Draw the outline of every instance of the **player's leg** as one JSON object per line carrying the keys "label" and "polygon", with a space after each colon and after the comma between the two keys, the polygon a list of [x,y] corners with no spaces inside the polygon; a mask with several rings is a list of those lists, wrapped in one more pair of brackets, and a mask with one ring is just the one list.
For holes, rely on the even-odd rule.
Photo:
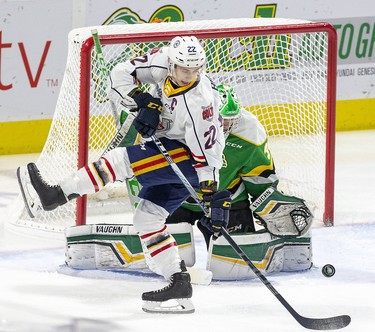
{"label": "player's leg", "polygon": [[[184,263],[179,256],[177,244],[173,237],[167,230],[165,223],[167,216],[172,213],[189,197],[189,193],[171,168],[165,161],[164,157],[153,142],[146,143],[144,151],[136,146],[128,148],[129,158],[135,174],[142,188],[139,194],[140,202],[137,207],[133,219],[133,224],[139,235],[147,263],[150,269],[166,278],[170,283],[165,288],[144,293],[141,298],[145,301],[142,309],[149,312],[163,312],[168,313],[177,312],[190,313],[195,311],[191,302],[192,292],[191,282]],[[180,142],[163,139],[163,144],[172,155],[177,154],[182,157],[177,162],[178,166],[191,183],[197,187],[198,181],[196,172],[191,164],[188,152]]]}
{"label": "player's leg", "polygon": [[[183,273],[182,276],[188,278],[185,267],[181,265],[181,260],[178,253],[177,244],[172,236],[168,232],[165,225],[166,218],[178,208],[185,199],[189,198],[189,193],[169,165],[165,161],[164,157],[153,142],[147,142],[144,148],[137,146],[128,147],[127,149],[130,162],[138,181],[143,186],[139,194],[140,201],[135,211],[133,222],[134,226],[140,237],[146,260],[151,270],[174,282],[171,277],[177,273]],[[172,157],[178,158],[177,165],[185,175],[193,184],[198,185],[198,180],[196,172],[192,166],[188,152],[183,144],[163,138],[162,137],[163,144],[170,153]],[[152,298],[151,293],[147,293],[147,298]]]}
{"label": "player's leg", "polygon": [[[30,163],[26,167],[21,167],[17,170],[17,174],[20,188],[30,215],[34,218],[36,211],[43,209],[47,211],[53,210],[71,200],[80,196],[96,192],[103,188],[106,184],[117,180],[122,181],[134,174],[129,165],[126,148],[117,148],[109,152],[103,157],[96,161],[80,169],[57,184],[51,185],[44,180],[36,164]],[[40,200],[35,200],[35,192]]]}
{"label": "player's leg", "polygon": [[[142,298],[145,302],[143,308],[145,311],[154,312],[194,312],[194,307],[190,299],[192,296],[192,288],[189,274],[184,263],[179,256],[177,243],[173,237],[167,230],[165,223],[167,217],[171,211],[181,204],[182,201],[187,198],[188,192],[179,185],[167,184],[169,185],[161,185],[151,188],[143,187],[142,196],[148,199],[142,197],[134,213],[133,221],[134,227],[139,235],[147,264],[152,271],[163,276],[170,281],[169,285],[162,289],[143,293]],[[178,304],[171,307],[161,304],[173,299]]]}

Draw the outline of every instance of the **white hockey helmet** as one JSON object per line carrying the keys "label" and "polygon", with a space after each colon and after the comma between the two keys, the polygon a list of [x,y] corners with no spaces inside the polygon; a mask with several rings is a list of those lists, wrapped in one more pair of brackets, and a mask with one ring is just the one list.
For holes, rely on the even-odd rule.
{"label": "white hockey helmet", "polygon": [[195,36],[177,36],[172,39],[169,48],[168,52],[168,56],[170,63],[176,65],[187,68],[199,68],[203,67],[206,61],[206,57],[205,52],[198,40]]}

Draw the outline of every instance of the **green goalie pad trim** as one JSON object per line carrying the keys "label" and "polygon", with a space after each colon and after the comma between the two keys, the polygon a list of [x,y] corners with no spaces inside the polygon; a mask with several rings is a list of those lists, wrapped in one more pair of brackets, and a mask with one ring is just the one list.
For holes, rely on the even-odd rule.
{"label": "green goalie pad trim", "polygon": [[[87,235],[77,236],[67,237],[67,245],[75,244],[86,243],[90,241],[119,241],[123,243],[129,250],[133,255],[139,254],[143,252],[140,240],[138,235],[112,235],[92,234]],[[184,234],[171,234],[177,242],[178,246],[182,246],[187,244],[191,244],[192,240],[190,233],[186,233]]]}
{"label": "green goalie pad trim", "polygon": [[107,235],[91,234],[89,235],[69,237],[67,239],[67,245],[75,244],[86,243],[90,241],[101,241],[106,242],[106,241],[110,242],[111,241],[122,242],[129,251],[134,255],[142,253],[142,247],[138,235],[126,235],[122,236],[116,235]]}
{"label": "green goalie pad trim", "polygon": [[[266,243],[257,243],[253,244],[239,245],[252,262],[260,262],[265,259],[270,248],[276,247],[280,248],[287,244],[302,244],[311,245],[311,238],[305,237],[301,238],[291,237],[282,237]],[[238,255],[230,245],[217,245],[213,244],[212,255],[215,255],[228,258],[239,259]],[[231,234],[235,239],[235,234]],[[242,232],[241,235],[245,235]]]}

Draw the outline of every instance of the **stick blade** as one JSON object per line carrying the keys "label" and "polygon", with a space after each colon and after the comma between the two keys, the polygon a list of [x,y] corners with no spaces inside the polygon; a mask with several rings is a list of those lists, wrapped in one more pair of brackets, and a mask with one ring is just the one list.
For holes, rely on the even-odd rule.
{"label": "stick blade", "polygon": [[327,318],[316,319],[312,318],[308,318],[300,316],[297,320],[302,326],[308,329],[317,330],[332,330],[341,329],[349,325],[351,321],[351,317],[347,315],[340,315],[342,316],[338,316]]}

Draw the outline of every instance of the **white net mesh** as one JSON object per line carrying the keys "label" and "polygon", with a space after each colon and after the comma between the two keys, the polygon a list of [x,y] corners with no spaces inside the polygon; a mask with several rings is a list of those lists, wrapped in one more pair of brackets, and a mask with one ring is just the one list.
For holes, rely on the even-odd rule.
{"label": "white net mesh", "polygon": [[[328,41],[327,32],[311,31],[311,23],[299,20],[273,19],[232,19],[225,20],[106,26],[96,27],[102,42],[104,59],[109,71],[119,62],[138,56],[156,47],[166,45],[173,36],[194,34],[199,38],[207,53],[207,72],[216,84],[227,83],[234,87],[243,106],[257,116],[268,132],[271,149],[280,181],[280,188],[287,193],[304,198],[314,208],[316,218],[322,220],[324,207],[326,160],[326,140]],[[46,181],[53,183],[68,176],[77,168],[78,160],[87,153],[89,162],[98,159],[116,133],[116,126],[106,93],[107,83],[103,78],[100,65],[96,58],[95,50],[90,48],[88,55],[90,65],[85,67],[83,48],[91,37],[91,27],[73,30],[69,35],[69,48],[65,74],[48,139],[37,163]],[[51,212],[43,213],[41,217],[30,220],[25,212],[20,210],[14,223],[59,231],[76,223],[76,204],[75,200]],[[124,185],[117,185],[88,198],[88,213],[107,214],[130,209]],[[88,149],[79,148],[79,139],[85,135],[84,126],[87,126]],[[87,101],[89,112],[87,118],[80,113]],[[264,36],[262,30],[273,28]],[[88,79],[87,90],[83,83]],[[299,28],[297,32],[291,30]]]}

